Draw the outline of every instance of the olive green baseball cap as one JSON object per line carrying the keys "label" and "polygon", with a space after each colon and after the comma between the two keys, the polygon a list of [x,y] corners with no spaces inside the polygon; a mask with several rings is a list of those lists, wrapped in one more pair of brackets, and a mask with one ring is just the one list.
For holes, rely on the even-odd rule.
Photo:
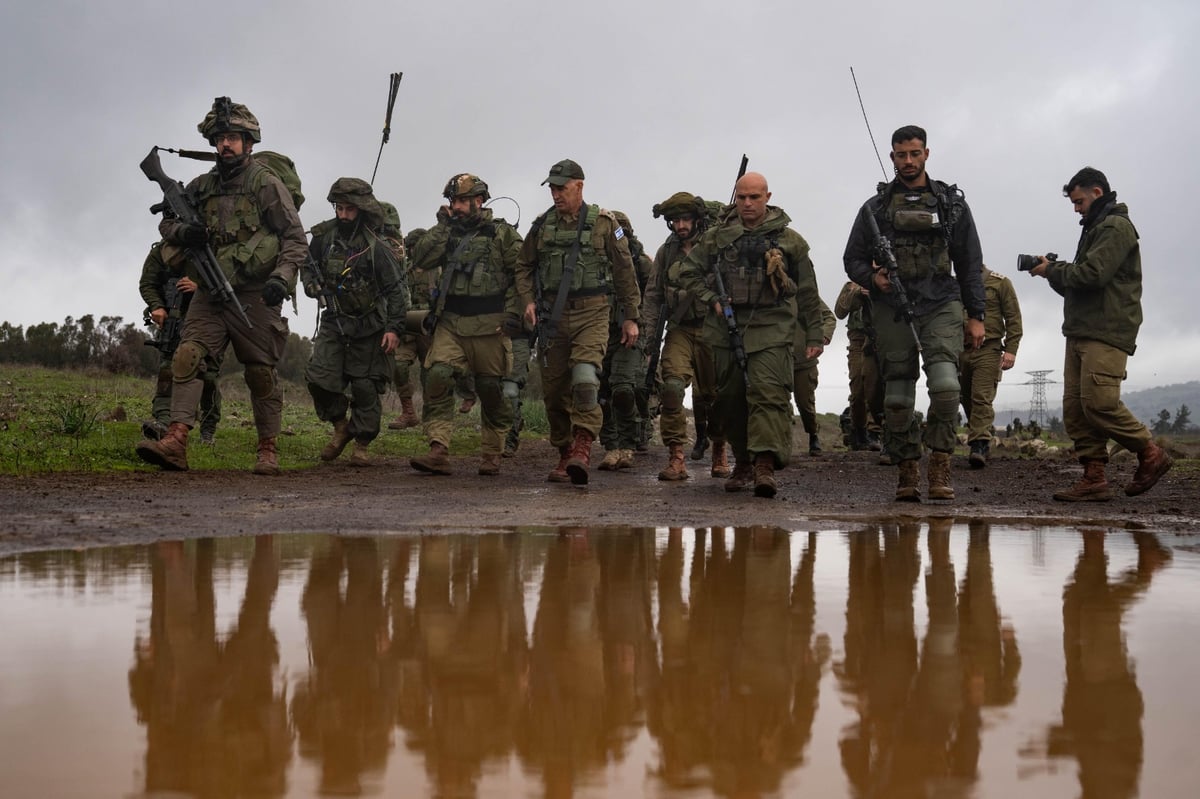
{"label": "olive green baseball cap", "polygon": [[541,185],[545,185],[549,183],[556,186],[562,186],[567,184],[570,180],[577,179],[581,180],[585,178],[584,172],[581,166],[576,162],[570,159],[565,159],[560,161],[550,168],[548,177],[543,181]]}

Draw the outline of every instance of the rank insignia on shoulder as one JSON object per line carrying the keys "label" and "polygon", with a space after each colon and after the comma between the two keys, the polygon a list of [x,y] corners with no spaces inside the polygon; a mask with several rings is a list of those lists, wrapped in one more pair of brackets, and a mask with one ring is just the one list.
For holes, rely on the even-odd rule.
{"label": "rank insignia on shoulder", "polygon": [[617,226],[614,232],[614,238],[618,240],[623,239],[624,235],[623,227]]}

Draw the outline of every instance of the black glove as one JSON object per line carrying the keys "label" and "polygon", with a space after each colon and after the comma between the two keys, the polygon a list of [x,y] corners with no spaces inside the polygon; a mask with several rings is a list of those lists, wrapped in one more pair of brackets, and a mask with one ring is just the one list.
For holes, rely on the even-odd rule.
{"label": "black glove", "polygon": [[209,239],[208,231],[203,225],[197,224],[188,224],[179,229],[177,236],[178,240],[184,245],[197,247],[205,245]]}
{"label": "black glove", "polygon": [[271,277],[263,287],[261,295],[265,304],[269,307],[280,306],[288,293],[288,288],[285,282],[281,279],[277,277]]}

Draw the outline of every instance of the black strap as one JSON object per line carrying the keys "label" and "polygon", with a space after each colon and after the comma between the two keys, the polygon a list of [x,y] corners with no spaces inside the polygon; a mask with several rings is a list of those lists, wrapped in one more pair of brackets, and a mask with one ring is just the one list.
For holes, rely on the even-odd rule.
{"label": "black strap", "polygon": [[434,315],[439,317],[445,305],[448,290],[455,273],[461,268],[461,258],[470,242],[478,231],[472,230],[463,236],[456,248],[447,260],[439,288],[438,302]]}
{"label": "black strap", "polygon": [[551,339],[555,336],[558,323],[566,304],[572,281],[573,275],[581,250],[582,235],[585,229],[589,206],[581,205],[578,212],[579,216],[575,240],[565,262],[562,277],[551,312],[550,317],[545,327],[545,336],[547,340]]}

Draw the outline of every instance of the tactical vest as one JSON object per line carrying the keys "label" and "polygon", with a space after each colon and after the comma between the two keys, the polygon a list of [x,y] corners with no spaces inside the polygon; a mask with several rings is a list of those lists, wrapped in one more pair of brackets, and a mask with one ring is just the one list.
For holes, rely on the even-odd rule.
{"label": "tactical vest", "polygon": [[376,280],[375,263],[375,248],[360,231],[348,242],[341,239],[331,231],[322,242],[321,270],[327,285],[335,290],[339,313],[349,317],[363,317],[375,310],[380,296],[380,290]]}
{"label": "tactical vest", "polygon": [[670,240],[664,253],[664,261],[666,265],[662,289],[670,321],[685,324],[702,321],[708,309],[693,295],[679,287],[679,278],[682,262],[686,257],[682,252],[682,244],[677,240]]}
{"label": "tactical vest", "polygon": [[[196,196],[206,226],[210,232],[213,249],[222,271],[234,287],[265,280],[275,268],[280,249],[279,237],[265,227],[256,194],[271,173],[265,167],[250,160],[237,186],[223,185],[215,169],[199,177],[196,189]],[[232,202],[232,211],[222,220],[221,210]]]}
{"label": "tactical vest", "polygon": [[937,196],[927,188],[922,191],[908,190],[891,194],[884,212],[888,224],[893,232],[891,238],[900,276],[903,281],[919,281],[935,275],[948,275],[952,272],[945,225],[950,222],[942,218],[942,213]]}
{"label": "tactical vest", "polygon": [[[603,241],[597,242],[593,234],[595,224],[600,214],[599,206],[588,204],[578,259],[575,265],[569,288],[569,296],[601,294],[609,292],[612,279],[612,266],[605,251]],[[576,240],[578,224],[561,225],[556,211],[551,211],[543,218],[538,234],[540,238],[538,270],[542,278],[542,290],[544,294],[557,292],[562,281],[566,260]]]}
{"label": "tactical vest", "polygon": [[469,232],[460,236],[452,235],[447,244],[445,269],[453,271],[447,291],[448,301],[450,297],[491,298],[501,298],[500,309],[503,310],[503,299],[510,281],[504,270],[503,254],[496,246],[497,231],[495,222],[489,222],[478,227],[462,252],[457,252],[460,245]]}
{"label": "tactical vest", "polygon": [[[766,252],[778,248],[777,238],[748,231],[729,244],[718,248],[713,256],[734,307],[749,308],[776,306],[783,299],[777,295],[768,278]],[[783,253],[790,275],[793,271],[787,254]]]}

